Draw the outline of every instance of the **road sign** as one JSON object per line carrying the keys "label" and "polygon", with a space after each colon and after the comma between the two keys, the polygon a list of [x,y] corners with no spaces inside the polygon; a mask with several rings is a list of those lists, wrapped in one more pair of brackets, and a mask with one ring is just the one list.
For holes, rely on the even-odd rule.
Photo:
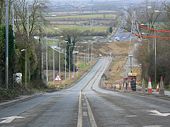
{"label": "road sign", "polygon": [[61,81],[61,79],[59,75],[57,75],[57,78],[56,76],[55,81]]}

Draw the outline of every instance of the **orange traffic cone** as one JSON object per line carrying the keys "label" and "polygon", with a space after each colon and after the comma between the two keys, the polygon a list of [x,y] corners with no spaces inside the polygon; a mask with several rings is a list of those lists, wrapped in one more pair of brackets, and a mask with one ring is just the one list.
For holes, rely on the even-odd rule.
{"label": "orange traffic cone", "polygon": [[156,91],[157,92],[159,92],[159,84],[157,84]]}
{"label": "orange traffic cone", "polygon": [[152,94],[152,89],[151,78],[149,78],[148,85],[148,93],[151,94]]}

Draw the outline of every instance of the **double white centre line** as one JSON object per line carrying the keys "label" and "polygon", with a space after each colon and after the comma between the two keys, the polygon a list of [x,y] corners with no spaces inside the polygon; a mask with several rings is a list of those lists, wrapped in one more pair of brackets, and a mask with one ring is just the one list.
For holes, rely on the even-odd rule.
{"label": "double white centre line", "polygon": [[77,127],[88,127],[86,126],[93,127],[97,127],[97,126],[92,110],[87,97],[83,91],[86,87],[88,90],[89,86],[88,88],[89,84],[91,87],[89,87],[93,90],[92,86],[96,83],[97,79],[101,77],[104,72],[108,67],[110,63],[109,61],[105,62],[107,61],[103,61],[103,65],[102,63],[101,65],[96,72],[89,82],[81,89],[79,97],[79,106]]}

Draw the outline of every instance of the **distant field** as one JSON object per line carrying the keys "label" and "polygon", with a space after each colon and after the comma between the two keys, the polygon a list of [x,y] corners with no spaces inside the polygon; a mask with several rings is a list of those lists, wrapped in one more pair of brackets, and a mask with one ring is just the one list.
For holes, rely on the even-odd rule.
{"label": "distant field", "polygon": [[52,20],[63,19],[92,19],[90,18],[97,19],[102,19],[100,18],[105,19],[109,19],[107,18],[111,19],[110,18],[114,19],[116,16],[115,14],[88,14],[84,15],[69,15],[65,16],[67,15],[63,16],[59,15],[61,16],[50,16],[45,18]]}
{"label": "distant field", "polygon": [[94,27],[89,26],[85,26],[71,25],[61,25],[57,26],[59,29],[64,30],[70,30],[75,29],[81,31],[87,31],[90,30],[88,31],[101,32],[105,32],[107,29],[107,27],[103,26],[92,26]]}
{"label": "distant field", "polygon": [[58,31],[54,28],[58,28],[59,29],[58,33],[64,30],[77,30],[81,32],[90,32],[94,34],[95,33],[106,33],[106,32],[110,26],[113,26],[114,22],[117,17],[117,16],[116,12],[94,12],[93,14],[90,12],[86,13],[88,12],[82,14],[74,12],[64,13],[50,12],[46,17],[46,18],[51,24],[52,25],[47,28],[47,32],[53,34],[57,32]]}
{"label": "distant field", "polygon": [[[65,30],[77,30],[82,32],[86,31],[99,32],[107,32],[105,31],[109,28],[106,26],[92,26],[94,27],[89,26],[85,26],[71,25],[60,25],[56,26],[48,27],[47,30],[48,33],[61,32]],[[58,28],[60,30],[55,30],[55,28]]]}

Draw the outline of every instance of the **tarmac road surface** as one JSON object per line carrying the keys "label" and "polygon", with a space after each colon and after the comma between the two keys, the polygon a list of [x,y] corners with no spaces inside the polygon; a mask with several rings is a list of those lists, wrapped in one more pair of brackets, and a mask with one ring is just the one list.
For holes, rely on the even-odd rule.
{"label": "tarmac road surface", "polygon": [[56,92],[42,94],[41,96],[38,96],[29,100],[21,101],[15,104],[0,108],[0,127],[170,127],[170,103],[169,98],[159,98],[152,96],[145,95],[140,95],[137,93],[128,93],[109,91],[100,88],[99,85],[101,77],[109,65],[112,59],[110,57],[106,57],[99,60],[93,68],[77,83],[72,87],[68,89]]}

